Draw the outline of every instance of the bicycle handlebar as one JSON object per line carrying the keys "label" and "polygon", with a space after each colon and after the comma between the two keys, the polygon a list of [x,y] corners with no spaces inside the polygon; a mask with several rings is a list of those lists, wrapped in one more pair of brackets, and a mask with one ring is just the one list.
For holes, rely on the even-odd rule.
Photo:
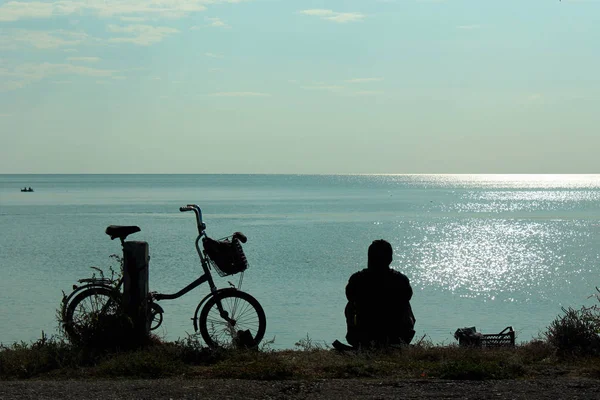
{"label": "bicycle handlebar", "polygon": [[[203,234],[207,226],[203,223],[202,216],[201,208],[198,205],[190,204],[187,205],[179,208],[180,212],[194,211],[196,215],[198,229],[199,235]],[[243,233],[239,232],[235,232],[232,237],[238,239],[241,243],[246,243],[247,237]]]}
{"label": "bicycle handlebar", "polygon": [[180,212],[194,211],[195,215],[196,215],[198,231],[201,236],[207,226],[203,223],[202,218],[202,213],[200,208],[198,205],[190,204],[189,204],[183,207],[180,207]]}

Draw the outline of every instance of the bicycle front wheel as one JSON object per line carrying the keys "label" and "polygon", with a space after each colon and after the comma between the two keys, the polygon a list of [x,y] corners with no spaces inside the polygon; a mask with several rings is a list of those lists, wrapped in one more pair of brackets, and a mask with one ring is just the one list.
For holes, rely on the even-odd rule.
{"label": "bicycle front wheel", "polygon": [[[266,318],[263,308],[256,299],[247,293],[239,291],[229,291],[215,295],[210,298],[201,311],[199,325],[201,336],[209,347],[254,347],[258,345],[264,336],[266,328]],[[221,315],[219,308],[220,303],[225,314]]]}
{"label": "bicycle front wheel", "polygon": [[106,287],[91,287],[76,295],[67,305],[63,320],[64,328],[67,335],[72,342],[78,342],[86,339],[86,335],[97,330],[99,324],[106,320],[119,318],[121,316],[120,297],[118,292]]}

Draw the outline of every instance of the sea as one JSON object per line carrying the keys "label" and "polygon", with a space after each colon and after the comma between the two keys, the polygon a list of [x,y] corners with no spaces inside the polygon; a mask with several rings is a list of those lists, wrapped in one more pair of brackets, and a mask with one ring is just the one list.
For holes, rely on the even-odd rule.
{"label": "sea", "polygon": [[[150,290],[173,294],[198,277],[202,270],[193,244],[198,233],[193,213],[181,213],[178,207],[192,203],[201,206],[209,237],[220,238],[241,230],[249,239],[244,248],[251,267],[244,273],[242,289],[253,295],[262,305],[268,318],[265,339],[274,349],[294,349],[300,342],[326,345],[345,336],[345,286],[351,274],[366,267],[368,246],[375,239],[390,241],[395,253],[391,267],[407,275],[415,292],[411,304],[417,320],[415,339],[442,345],[457,343],[453,335],[458,328],[475,326],[478,332],[497,333],[510,326],[517,332],[517,343],[542,337],[547,326],[567,308],[598,303],[592,296],[600,282],[600,175],[180,175],[0,175],[0,343],[28,342],[59,333],[56,313],[64,292],[68,293],[79,278],[91,277],[97,267],[105,271],[118,267],[110,254],[120,254],[120,243],[104,234],[107,225],[137,225],[142,229],[128,238],[150,243]],[[206,284],[178,299],[161,302],[166,314],[157,334],[168,341],[195,335],[191,319],[198,303],[209,291]],[[219,288],[239,283],[239,275],[221,278],[214,274]],[[32,187],[35,192],[20,192],[22,187]]]}

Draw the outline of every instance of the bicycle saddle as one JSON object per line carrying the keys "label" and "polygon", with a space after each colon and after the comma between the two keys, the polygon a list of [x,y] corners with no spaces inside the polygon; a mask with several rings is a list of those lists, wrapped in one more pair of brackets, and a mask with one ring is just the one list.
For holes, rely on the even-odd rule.
{"label": "bicycle saddle", "polygon": [[111,225],[106,228],[105,233],[111,237],[111,240],[114,240],[116,238],[123,240],[129,235],[140,231],[141,229],[137,226],[123,226]]}

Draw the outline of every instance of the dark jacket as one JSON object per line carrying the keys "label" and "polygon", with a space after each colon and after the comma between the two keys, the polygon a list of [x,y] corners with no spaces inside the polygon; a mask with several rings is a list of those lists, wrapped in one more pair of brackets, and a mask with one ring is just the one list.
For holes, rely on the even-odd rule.
{"label": "dark jacket", "polygon": [[379,270],[371,269],[364,269],[351,276],[346,287],[346,295],[348,302],[346,309],[346,315],[348,331],[346,338],[350,344],[354,346],[374,343],[381,345],[385,344],[402,343],[408,344],[414,335],[414,327],[415,319],[410,304],[413,292],[408,279],[404,274],[388,268]]}

